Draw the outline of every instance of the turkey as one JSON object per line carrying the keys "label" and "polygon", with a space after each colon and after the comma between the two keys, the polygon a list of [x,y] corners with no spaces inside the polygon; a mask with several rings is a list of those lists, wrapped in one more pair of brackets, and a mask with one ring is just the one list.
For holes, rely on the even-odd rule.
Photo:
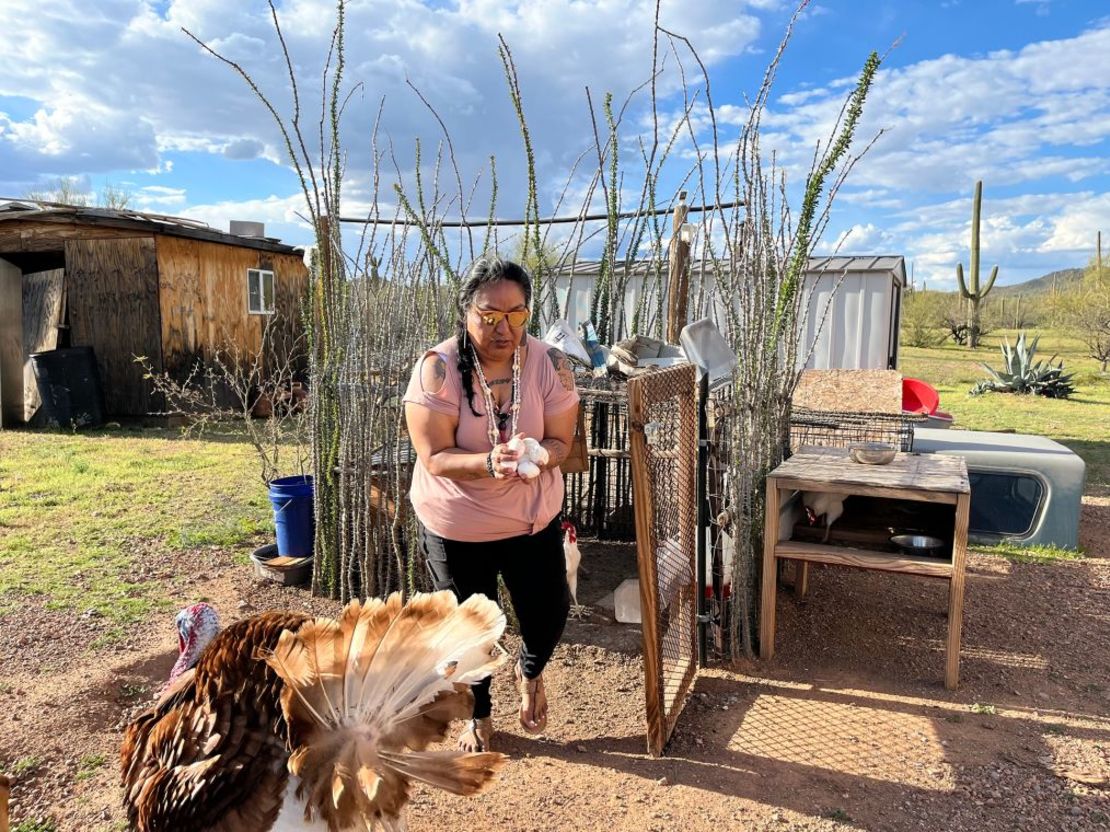
{"label": "turkey", "polygon": [[182,655],[160,700],[127,727],[120,753],[124,801],[131,824],[139,832],[343,832],[404,829],[403,810],[415,781],[465,796],[482,792],[507,759],[502,754],[425,750],[443,737],[451,720],[469,718],[473,707],[469,686],[490,675],[506,656],[498,645],[506,618],[494,602],[478,594],[459,604],[451,591],[415,595],[404,605],[399,594],[347,604],[337,620],[284,612],[269,612],[243,619],[215,635],[215,613],[204,603],[189,608],[177,616]]}
{"label": "turkey", "polygon": [[0,832],[9,832],[9,806],[10,780],[5,776],[0,774]]}

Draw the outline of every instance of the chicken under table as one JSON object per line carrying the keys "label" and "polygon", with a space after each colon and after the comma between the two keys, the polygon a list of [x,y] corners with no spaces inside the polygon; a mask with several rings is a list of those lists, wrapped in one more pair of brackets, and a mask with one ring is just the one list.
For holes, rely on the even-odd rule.
{"label": "chicken under table", "polygon": [[[808,447],[801,450],[769,474],[767,480],[760,634],[760,658],[772,659],[774,651],[778,563],[786,559],[796,562],[795,590],[803,594],[809,563],[814,562],[938,578],[949,582],[949,602],[945,686],[954,690],[958,683],[970,491],[965,460],[959,457],[900,453],[887,466],[854,463],[843,448]],[[813,495],[835,495],[839,510],[835,528],[827,524],[824,538],[794,519],[804,515],[797,508],[804,495],[812,501]],[[904,553],[891,543],[892,535],[906,530],[938,538],[944,543],[938,552],[923,556]]]}

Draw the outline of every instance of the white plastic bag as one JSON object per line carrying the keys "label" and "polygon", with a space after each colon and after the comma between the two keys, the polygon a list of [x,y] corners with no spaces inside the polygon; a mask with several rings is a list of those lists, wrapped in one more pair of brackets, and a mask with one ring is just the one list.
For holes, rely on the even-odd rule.
{"label": "white plastic bag", "polygon": [[565,319],[555,321],[544,336],[544,342],[559,349],[571,359],[587,367],[591,366],[590,356],[584,344]]}

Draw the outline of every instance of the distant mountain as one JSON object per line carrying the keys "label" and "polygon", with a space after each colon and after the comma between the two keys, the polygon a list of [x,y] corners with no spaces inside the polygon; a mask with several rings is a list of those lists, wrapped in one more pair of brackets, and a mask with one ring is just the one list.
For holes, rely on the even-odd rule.
{"label": "distant mountain", "polygon": [[1070,268],[1056,271],[1022,283],[1003,286],[996,286],[992,292],[992,295],[1002,296],[1007,295],[1019,295],[1023,296],[1048,293],[1052,291],[1054,282],[1058,291],[1063,291],[1081,279],[1084,271],[1082,268]]}

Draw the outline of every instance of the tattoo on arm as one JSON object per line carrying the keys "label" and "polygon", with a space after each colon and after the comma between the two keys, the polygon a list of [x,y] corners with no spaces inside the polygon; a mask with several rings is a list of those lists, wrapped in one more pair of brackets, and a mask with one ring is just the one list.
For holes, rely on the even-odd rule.
{"label": "tattoo on arm", "polygon": [[548,450],[550,457],[548,467],[554,467],[561,464],[567,458],[569,451],[569,445],[558,439],[547,439],[540,443],[544,448]]}
{"label": "tattoo on arm", "polygon": [[420,374],[421,386],[425,392],[436,394],[444,389],[447,377],[447,364],[445,359],[437,353],[429,353],[420,367]]}
{"label": "tattoo on arm", "polygon": [[563,352],[557,348],[551,347],[548,351],[548,356],[556,372],[563,387],[569,392],[575,390],[573,371],[569,361]]}

